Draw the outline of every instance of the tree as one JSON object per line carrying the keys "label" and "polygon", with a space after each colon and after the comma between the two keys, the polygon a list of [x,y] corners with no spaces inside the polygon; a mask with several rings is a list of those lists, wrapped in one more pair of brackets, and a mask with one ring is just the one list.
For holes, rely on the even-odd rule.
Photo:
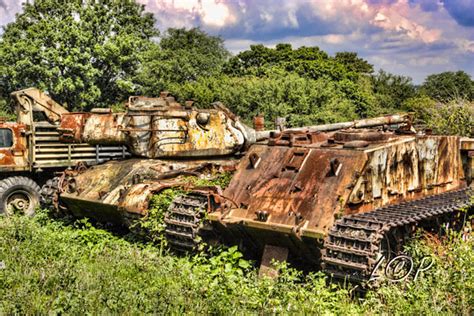
{"label": "tree", "polygon": [[366,60],[358,57],[357,53],[353,52],[339,52],[335,55],[334,59],[338,62],[342,64],[350,71],[363,74],[372,74],[374,70],[373,65],[369,64]]}
{"label": "tree", "polygon": [[147,50],[151,43],[150,39],[159,34],[154,27],[154,17],[144,11],[144,6],[133,1],[95,0],[77,0],[71,1],[49,0],[36,0],[32,3],[26,2],[23,6],[23,12],[17,15],[16,21],[6,26],[0,42],[0,90],[5,93],[32,86],[45,90],[58,102],[65,104],[71,109],[86,109],[99,106],[108,106],[123,99],[134,90],[133,77],[138,69],[142,53]]}
{"label": "tree", "polygon": [[404,111],[411,112],[415,114],[415,124],[419,124],[428,125],[428,122],[433,119],[433,113],[436,112],[437,105],[437,101],[436,101],[429,97],[425,95],[418,95],[408,99],[403,102],[402,109]]}
{"label": "tree", "polygon": [[416,92],[415,86],[414,86],[410,77],[391,74],[384,71],[380,70],[378,74],[372,77],[372,86],[380,107],[387,109],[400,109],[404,101],[414,96]]}
{"label": "tree", "polygon": [[278,44],[274,49],[259,45],[251,45],[250,50],[244,51],[233,57],[229,61],[224,67],[224,73],[234,76],[240,76],[249,75],[266,76],[274,71],[283,70],[288,72],[295,73],[301,76],[313,79],[317,79],[325,77],[329,80],[342,80],[348,78],[354,81],[355,77],[350,74],[344,65],[329,57],[327,53],[319,49],[319,47],[300,47],[294,50],[290,44]]}
{"label": "tree", "polygon": [[445,72],[428,76],[421,87],[421,91],[436,100],[442,102],[447,102],[462,98],[469,100],[474,100],[474,83],[468,74],[463,71],[459,71],[455,72]]}
{"label": "tree", "polygon": [[138,81],[142,87],[142,92],[151,95],[157,94],[171,84],[176,83],[182,84],[195,81],[199,78],[217,75],[221,72],[221,68],[231,54],[225,49],[223,39],[217,36],[212,36],[197,28],[193,28],[188,30],[183,28],[179,29],[169,28],[159,44],[155,45],[146,53],[141,71],[137,78]]}

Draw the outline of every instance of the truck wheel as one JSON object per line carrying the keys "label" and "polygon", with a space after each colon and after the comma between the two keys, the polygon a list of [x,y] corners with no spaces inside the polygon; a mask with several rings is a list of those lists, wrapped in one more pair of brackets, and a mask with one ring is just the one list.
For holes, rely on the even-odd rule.
{"label": "truck wheel", "polygon": [[40,187],[32,180],[26,177],[12,177],[4,179],[0,181],[0,214],[11,215],[16,213],[20,213],[29,216],[33,216],[35,212],[35,208],[39,205],[40,197],[39,190],[40,192]]}

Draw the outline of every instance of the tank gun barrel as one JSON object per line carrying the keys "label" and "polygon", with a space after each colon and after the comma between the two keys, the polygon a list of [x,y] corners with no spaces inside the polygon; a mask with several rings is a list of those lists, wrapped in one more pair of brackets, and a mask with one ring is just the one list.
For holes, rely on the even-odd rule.
{"label": "tank gun barrel", "polygon": [[[344,129],[355,128],[355,129],[376,127],[379,126],[405,123],[409,124],[412,120],[412,115],[408,113],[404,113],[400,114],[396,114],[378,117],[374,118],[364,119],[347,122],[328,124],[308,126],[304,127],[287,128],[282,131],[289,132],[329,132]],[[271,134],[277,132],[281,132],[278,130],[254,130],[253,133],[255,141],[262,141],[271,138]]]}
{"label": "tank gun barrel", "polygon": [[326,132],[333,131],[342,129],[355,128],[357,129],[362,128],[367,128],[388,125],[396,124],[409,123],[412,121],[412,115],[407,113],[397,114],[384,116],[373,118],[352,121],[350,122],[345,122],[329,124],[309,126],[308,127],[294,128],[285,129],[285,131],[302,131],[317,132],[315,131]]}
{"label": "tank gun barrel", "polygon": [[272,132],[278,132],[275,130],[265,130],[261,131],[256,131],[255,134],[256,141],[260,141],[264,140],[269,139]]}

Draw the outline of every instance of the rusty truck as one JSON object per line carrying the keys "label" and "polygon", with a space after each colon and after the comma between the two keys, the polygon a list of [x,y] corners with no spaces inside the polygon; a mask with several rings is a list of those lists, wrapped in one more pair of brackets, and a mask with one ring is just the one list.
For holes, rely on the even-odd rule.
{"label": "rusty truck", "polygon": [[[215,104],[213,109],[196,109],[189,103],[181,106],[169,95],[153,99],[137,97],[130,100],[127,113],[72,114],[61,122],[62,136],[75,143],[127,145],[136,158],[120,161],[112,161],[83,170],[63,174],[62,186],[56,190],[62,208],[79,217],[87,216],[102,221],[125,225],[147,216],[151,197],[167,188],[178,187],[185,192],[174,199],[164,215],[165,233],[169,246],[178,251],[195,251],[206,243],[240,244],[241,250],[261,255],[262,269],[270,269],[271,258],[299,260],[315,269],[321,268],[335,278],[348,278],[353,282],[367,281],[380,258],[398,254],[417,228],[439,229],[443,223],[459,220],[465,209],[470,210],[473,178],[474,139],[452,136],[433,135],[429,132],[416,131],[411,124],[411,115],[402,114],[342,123],[267,131],[246,126],[221,104]],[[234,172],[228,187],[191,185],[186,179],[190,176],[211,178],[218,172]]]}
{"label": "rusty truck", "polygon": [[124,146],[90,145],[86,143],[78,144],[62,143],[59,138],[58,126],[62,116],[69,114],[67,110],[42,91],[35,88],[29,88],[11,94],[17,121],[8,123],[5,119],[0,119],[0,214],[18,211],[27,214],[33,214],[36,206],[38,206],[40,198],[40,187],[57,172],[66,168],[75,167],[79,162],[91,165],[103,162],[110,159],[127,157],[128,153]]}

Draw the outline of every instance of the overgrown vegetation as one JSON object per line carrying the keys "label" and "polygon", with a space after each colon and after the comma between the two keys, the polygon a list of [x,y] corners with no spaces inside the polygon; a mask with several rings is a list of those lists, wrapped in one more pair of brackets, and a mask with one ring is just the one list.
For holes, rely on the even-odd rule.
{"label": "overgrown vegetation", "polygon": [[41,213],[34,218],[18,217],[0,217],[0,314],[77,314],[92,313],[97,314],[124,313],[128,314],[147,313],[195,313],[232,314],[254,313],[343,314],[434,314],[471,315],[474,304],[474,238],[472,234],[451,233],[441,240],[429,235],[410,245],[408,251],[416,260],[427,254],[432,255],[435,260],[434,266],[419,276],[416,281],[408,280],[401,284],[387,283],[377,290],[368,293],[365,298],[357,298],[350,287],[346,288],[327,284],[325,277],[318,272],[306,275],[285,265],[280,265],[281,273],[278,279],[259,278],[252,262],[244,260],[236,248],[226,249],[212,257],[197,256],[191,257],[180,257],[166,254],[166,249],[153,244],[135,243],[94,227],[85,220],[75,222],[71,225],[49,219],[45,213]]}
{"label": "overgrown vegetation", "polygon": [[427,96],[419,96],[405,100],[403,106],[405,110],[412,111],[417,114],[416,119],[416,123],[425,125],[425,127],[432,129],[435,133],[442,134],[459,135],[472,137],[474,134],[474,102],[470,102],[464,99],[454,99],[446,103],[439,103]]}
{"label": "overgrown vegetation", "polygon": [[[152,196],[151,200],[149,202],[148,214],[143,218],[138,220],[132,224],[131,229],[136,235],[142,239],[146,240],[164,247],[167,245],[163,234],[165,227],[164,218],[165,214],[174,198],[186,192],[185,188],[180,187],[166,189]],[[219,172],[216,170],[210,170],[210,172],[204,172],[201,177],[193,176],[186,177],[183,182],[186,183],[187,188],[196,187],[218,186],[222,189],[226,188],[230,182],[232,176],[232,172]]]}
{"label": "overgrown vegetation", "polygon": [[150,203],[147,215],[143,218],[138,220],[132,224],[131,229],[138,236],[144,240],[148,240],[162,247],[166,247],[166,240],[163,235],[165,227],[164,219],[165,213],[175,197],[184,192],[178,188],[173,189],[166,189],[159,194],[153,195],[149,203]]}

